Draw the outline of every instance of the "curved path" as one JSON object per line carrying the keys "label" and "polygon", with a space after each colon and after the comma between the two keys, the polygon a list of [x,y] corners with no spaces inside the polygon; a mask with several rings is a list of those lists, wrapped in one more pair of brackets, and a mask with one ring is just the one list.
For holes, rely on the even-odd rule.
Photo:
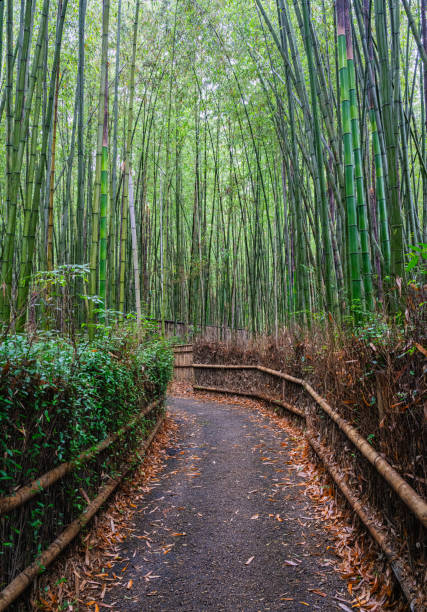
{"label": "curved path", "polygon": [[337,560],[329,546],[327,534],[315,516],[310,500],[305,496],[301,478],[290,465],[288,450],[292,443],[288,436],[271,421],[242,407],[187,399],[169,398],[168,409],[179,425],[177,446],[168,450],[167,466],[136,514],[133,537],[123,544],[120,552],[125,559],[111,568],[118,576],[126,566],[126,582],[110,591],[104,602],[116,611],[204,611],[324,610],[348,610],[345,585],[333,568]]}

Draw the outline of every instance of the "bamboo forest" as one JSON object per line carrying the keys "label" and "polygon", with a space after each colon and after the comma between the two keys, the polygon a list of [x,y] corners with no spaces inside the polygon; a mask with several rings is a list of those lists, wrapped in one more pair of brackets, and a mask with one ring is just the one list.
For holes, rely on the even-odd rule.
{"label": "bamboo forest", "polygon": [[257,2],[249,9],[238,3],[169,2],[37,3],[1,2],[2,79],[1,302],[2,320],[23,328],[36,307],[31,299],[37,273],[58,270],[88,279],[79,291],[100,300],[88,300],[78,315],[93,322],[101,308],[190,323],[200,328],[210,323],[270,332],[295,320],[309,326],[313,318],[358,319],[366,312],[396,312],[406,279],[422,282],[427,226],[426,128],[426,2],[357,0],[344,2]]}
{"label": "bamboo forest", "polygon": [[0,610],[249,610],[425,610],[427,483],[425,422],[427,389],[427,0],[0,0]]}

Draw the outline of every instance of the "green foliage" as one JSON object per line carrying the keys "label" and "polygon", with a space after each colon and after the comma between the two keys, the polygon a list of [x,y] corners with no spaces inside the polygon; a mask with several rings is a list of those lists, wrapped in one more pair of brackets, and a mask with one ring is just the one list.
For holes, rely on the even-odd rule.
{"label": "green foliage", "polygon": [[414,283],[415,278],[419,277],[422,282],[422,275],[427,275],[427,244],[423,243],[418,243],[420,244],[413,245],[409,247],[409,252],[407,255],[408,261],[406,265],[406,271],[411,274]]}
{"label": "green foliage", "polygon": [[129,421],[150,397],[163,395],[172,372],[172,353],[166,343],[147,340],[144,345],[132,348],[124,337],[100,338],[92,344],[82,343],[74,345],[60,338],[53,339],[47,334],[33,342],[21,335],[9,337],[0,344],[0,427],[3,434],[0,439],[0,494],[4,494],[58,464],[75,456],[84,449],[100,441]]}
{"label": "green foliage", "polygon": [[158,393],[163,395],[166,391],[167,385],[172,376],[173,370],[173,354],[169,347],[169,343],[163,340],[149,345],[141,351],[141,360],[144,365],[146,375],[150,382],[154,384]]}
{"label": "green foliage", "polygon": [[[152,332],[149,324],[144,332],[135,333],[134,322],[119,328],[106,326],[98,330],[94,342],[72,342],[50,332],[40,333],[35,340],[25,335],[6,336],[0,343],[0,479],[0,496],[8,495],[59,464],[74,458],[129,423],[152,398],[163,396],[172,370],[172,352],[167,342],[160,342]],[[87,505],[87,497],[93,498],[106,478],[121,470],[125,458],[139,461],[138,446],[155,418],[159,409],[132,426],[125,435],[93,458],[76,467],[73,472],[44,491],[22,507],[10,512],[0,524],[0,589],[36,557]]]}
{"label": "green foliage", "polygon": [[355,337],[367,343],[371,343],[377,345],[385,345],[392,337],[394,338],[398,330],[396,326],[392,327],[379,313],[364,311],[360,310],[359,315],[359,324],[353,331]]}

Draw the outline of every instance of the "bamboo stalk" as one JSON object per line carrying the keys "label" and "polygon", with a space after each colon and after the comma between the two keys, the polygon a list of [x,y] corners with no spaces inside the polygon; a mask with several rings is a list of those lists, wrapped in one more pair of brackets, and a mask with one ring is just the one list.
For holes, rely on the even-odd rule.
{"label": "bamboo stalk", "polygon": [[361,255],[359,262],[362,268],[364,293],[366,309],[371,312],[374,310],[374,303],[372,281],[371,254],[370,254],[369,231],[363,172],[362,154],[361,150],[359,122],[357,103],[356,80],[356,75],[353,51],[353,46],[350,15],[350,8],[348,2],[346,2],[345,23],[345,32],[347,44],[347,66],[349,81],[350,112],[353,154],[354,168],[354,179],[356,195],[357,211],[357,223],[360,237]]}
{"label": "bamboo stalk", "polygon": [[107,224],[108,206],[108,148],[109,144],[108,123],[108,107],[109,103],[108,88],[108,64],[106,70],[104,100],[104,109],[103,132],[100,178],[100,215],[99,238],[99,292],[104,312],[107,308],[107,248],[108,228]]}
{"label": "bamboo stalk", "polygon": [[360,309],[362,305],[362,287],[360,271],[360,241],[358,229],[355,196],[354,169],[353,144],[351,118],[350,84],[348,59],[353,57],[349,39],[346,35],[346,29],[345,24],[349,9],[347,0],[337,0],[336,6],[337,20],[338,55],[342,122],[343,132],[342,136],[343,140],[345,172],[345,187],[348,242],[350,277],[350,292],[352,305]]}
{"label": "bamboo stalk", "polygon": [[132,169],[132,146],[134,123],[135,72],[138,25],[140,2],[136,0],[132,44],[132,51],[129,80],[129,102],[127,112],[127,118],[125,148],[123,167],[124,175],[122,205],[122,223],[120,237],[119,278],[119,310],[124,317],[125,307],[125,287],[126,265],[127,262],[126,251],[128,228],[129,194],[129,179]]}
{"label": "bamboo stalk", "polygon": [[[336,315],[338,311],[337,295],[336,288],[336,275],[333,261],[327,202],[323,155],[321,139],[321,129],[320,120],[318,116],[316,77],[315,73],[312,48],[313,44],[310,29],[310,9],[308,0],[303,0],[304,34],[309,72],[313,118],[314,141],[315,155],[318,173],[320,197],[320,209],[322,225],[322,238],[326,261],[325,268],[326,310],[332,315]],[[299,240],[303,239],[300,235]]]}
{"label": "bamboo stalk", "polygon": [[134,279],[135,300],[136,312],[136,319],[138,325],[141,321],[141,309],[140,286],[140,274],[137,237],[135,214],[132,174],[130,172],[129,177],[129,208],[130,224],[132,244],[132,255]]}
{"label": "bamboo stalk", "polygon": [[[120,483],[126,475],[132,468],[134,463],[109,483],[102,487],[95,499],[90,503],[82,514],[70,524],[38,558],[15,578],[0,594],[0,612],[4,610],[19,597],[38,575],[44,571],[46,567],[50,565],[91,519]],[[162,415],[149,437],[143,445],[143,454],[147,451],[164,420]]]}
{"label": "bamboo stalk", "polygon": [[58,115],[58,106],[60,67],[59,63],[58,63],[56,75],[56,81],[54,99],[53,133],[52,138],[52,149],[50,166],[49,189],[48,220],[47,243],[47,270],[52,271],[54,267],[53,238],[54,212],[54,201],[55,179],[56,144],[57,125]]}
{"label": "bamboo stalk", "polygon": [[[84,78],[85,56],[85,29],[87,0],[79,0],[79,18],[78,22],[79,26],[78,35],[79,39],[77,76],[78,82],[78,117],[77,140],[77,156],[78,160],[77,175],[77,191],[76,214],[77,222],[76,251],[76,263],[81,265],[84,261],[83,242],[84,212],[84,191],[85,187],[84,164],[84,113],[85,83]],[[79,288],[83,294],[82,287]]]}
{"label": "bamboo stalk", "polygon": [[[420,36],[411,11],[410,7],[410,3],[406,0],[402,0],[403,5],[406,13],[411,30],[416,42],[420,56],[425,66],[427,66],[427,52],[424,46]],[[425,7],[423,6],[423,7],[425,11]]]}
{"label": "bamboo stalk", "polygon": [[[108,133],[104,128],[106,93],[107,89],[108,53],[109,28],[110,8],[110,0],[103,0],[101,46],[100,71],[100,76],[98,97],[96,157],[94,189],[92,203],[91,219],[92,223],[91,233],[89,267],[90,267],[89,282],[89,294],[93,298],[98,292],[99,237],[101,188],[102,163],[104,148],[104,134]],[[95,332],[94,323],[95,318],[94,315],[95,305],[92,298],[89,302],[89,311],[88,315],[89,329],[89,336],[92,340]]]}

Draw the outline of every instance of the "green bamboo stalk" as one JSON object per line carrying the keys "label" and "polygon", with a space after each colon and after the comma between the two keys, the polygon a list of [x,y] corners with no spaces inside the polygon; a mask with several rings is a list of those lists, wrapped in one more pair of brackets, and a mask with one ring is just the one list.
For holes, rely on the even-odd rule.
{"label": "green bamboo stalk", "polygon": [[358,225],[357,224],[357,213],[354,192],[354,166],[351,122],[350,101],[349,72],[347,62],[347,56],[352,54],[352,50],[348,51],[345,25],[348,8],[347,0],[336,0],[338,54],[341,107],[345,172],[345,184],[348,244],[350,279],[350,295],[353,306],[359,308],[363,307],[363,300],[361,274]]}
{"label": "green bamboo stalk", "polygon": [[[2,61],[3,57],[3,34],[4,14],[4,10],[5,0],[0,0],[0,57]],[[0,62],[0,78],[2,74],[2,72],[3,62],[1,61]]]}
{"label": "green bamboo stalk", "polygon": [[[109,18],[110,4],[109,0],[103,0],[102,35],[100,84],[98,98],[98,115],[97,138],[96,161],[94,191],[92,202],[92,220],[90,254],[89,295],[92,297],[97,294],[97,282],[98,270],[97,266],[99,255],[99,233],[100,211],[101,183],[101,169],[103,153],[104,126],[105,106],[105,96],[107,80],[107,64],[109,25]],[[94,302],[90,299],[88,316],[89,334],[91,340],[94,336]]]}
{"label": "green bamboo stalk", "polygon": [[[424,62],[424,68],[420,75],[420,79],[423,83],[423,88],[424,96],[422,100],[422,109],[425,113],[422,113],[422,125],[421,129],[422,141],[422,151],[423,159],[427,161],[427,154],[426,156],[427,147],[426,143],[427,139],[427,64]],[[427,243],[427,172],[423,172],[423,225],[422,234],[424,243]],[[422,39],[423,47],[427,57],[427,0],[421,0],[421,21]]]}
{"label": "green bamboo stalk", "polygon": [[54,208],[55,167],[56,155],[56,139],[57,131],[58,109],[59,81],[59,65],[58,63],[56,78],[54,105],[53,130],[52,137],[52,148],[50,168],[49,191],[48,220],[47,243],[47,270],[52,271],[54,266],[53,241]]}
{"label": "green bamboo stalk", "polygon": [[138,253],[138,247],[136,225],[134,194],[132,176],[130,173],[129,178],[129,208],[130,224],[131,236],[132,256],[134,287],[135,296],[136,318],[137,324],[140,324],[142,312],[141,311],[140,284],[140,261]]}
{"label": "green bamboo stalk", "polygon": [[12,138],[13,122],[12,99],[13,73],[13,17],[12,0],[7,0],[6,25],[6,42],[7,46],[6,65],[6,84],[5,88],[6,100],[6,189],[7,231],[6,244],[4,245],[2,255],[0,295],[1,315],[4,322],[8,324],[10,316],[10,312],[12,269],[11,252],[10,243],[13,250],[14,236],[14,219],[12,219],[13,212],[10,207],[12,192],[13,152]]}
{"label": "green bamboo stalk", "polygon": [[[287,74],[288,102],[288,109],[290,122],[291,140],[291,159],[289,165],[289,173],[291,176],[292,198],[292,202],[295,213],[297,238],[296,261],[296,270],[295,281],[299,284],[295,287],[296,309],[299,314],[297,318],[309,324],[310,318],[308,283],[307,268],[305,261],[305,252],[303,240],[302,220],[303,216],[302,206],[299,204],[301,197],[298,187],[301,179],[299,171],[295,129],[295,115],[294,102],[292,94],[290,81]],[[293,303],[293,289],[290,295],[290,302]],[[288,245],[288,251],[290,251],[290,245]],[[287,54],[287,44],[285,48]]]}
{"label": "green bamboo stalk", "polygon": [[[85,96],[84,79],[85,53],[85,30],[86,8],[87,4],[86,0],[79,0],[79,43],[78,66],[78,94],[77,98],[78,104],[77,152],[78,159],[77,176],[77,192],[76,215],[77,220],[76,253],[76,261],[79,265],[84,263],[83,240],[84,204],[85,183],[84,178],[85,173],[84,168],[84,100]],[[81,294],[83,292],[81,287]]]}
{"label": "green bamboo stalk", "polygon": [[120,55],[121,41],[122,17],[122,0],[119,0],[117,12],[117,27],[116,38],[115,61],[114,91],[113,108],[112,150],[111,169],[110,201],[109,210],[109,224],[108,233],[109,237],[108,260],[107,264],[110,281],[107,288],[107,298],[110,304],[116,307],[117,301],[117,284],[116,280],[117,266],[117,250],[116,246],[118,242],[118,207],[117,205],[120,200],[118,192],[119,191],[117,178],[118,142],[118,120],[119,98]]}
{"label": "green bamboo stalk", "polygon": [[22,330],[25,319],[24,312],[26,308],[27,290],[32,267],[32,260],[29,259],[29,254],[33,251],[35,236],[37,217],[38,212],[34,208],[35,201],[32,197],[34,189],[34,179],[36,166],[37,148],[38,140],[39,136],[38,132],[42,103],[42,97],[43,77],[42,72],[43,68],[42,53],[40,56],[37,77],[37,81],[31,133],[31,140],[27,176],[24,213],[21,259],[18,290],[17,307],[18,317],[16,326],[18,330]]}
{"label": "green bamboo stalk", "polygon": [[[405,10],[412,33],[414,37],[422,60],[425,66],[427,66],[427,51],[425,47],[421,38],[411,11],[410,7],[410,3],[406,0],[402,0],[403,5]],[[425,10],[425,4],[424,4],[421,11]]]}
{"label": "green bamboo stalk", "polygon": [[12,57],[13,41],[13,19],[11,3],[7,3],[7,67],[6,100],[7,111],[6,144],[6,197],[7,219],[6,236],[1,269],[2,293],[2,306],[3,318],[7,321],[10,315],[12,296],[12,274],[15,242],[19,178],[22,160],[19,159],[18,154],[23,118],[25,86],[29,56],[30,33],[32,9],[32,2],[28,1],[25,6],[25,14],[21,15],[21,19],[19,39],[18,66],[16,81],[15,104],[12,110],[13,96],[12,90],[13,86],[13,61]]}
{"label": "green bamboo stalk", "polygon": [[105,83],[104,106],[104,114],[103,137],[102,147],[101,170],[100,201],[100,233],[99,238],[100,242],[99,249],[99,292],[102,302],[104,310],[107,308],[106,292],[107,270],[107,235],[108,231],[107,224],[108,202],[108,70],[107,68]]}
{"label": "green bamboo stalk", "polygon": [[[391,256],[389,231],[388,210],[386,198],[384,163],[386,160],[381,144],[381,138],[378,128],[378,121],[382,122],[379,111],[374,78],[374,67],[373,44],[371,32],[370,17],[370,4],[371,0],[363,0],[363,10],[359,0],[357,0],[355,5],[361,39],[366,60],[366,69],[368,81],[367,90],[369,108],[368,113],[371,130],[372,145],[375,170],[375,193],[378,210],[379,228],[382,262],[382,272],[385,277],[390,275]],[[363,21],[360,15],[363,13]]]}
{"label": "green bamboo stalk", "polygon": [[388,47],[386,23],[386,11],[385,0],[375,0],[375,20],[379,61],[380,85],[380,90],[388,169],[388,188],[390,200],[390,215],[391,233],[390,237],[391,251],[391,274],[396,278],[402,278],[404,271],[403,238],[403,225],[399,189],[397,144],[395,138],[395,130],[396,118],[393,106],[393,96],[392,92],[393,82],[393,77],[396,78],[396,66],[391,67],[388,55]]}
{"label": "green bamboo stalk", "polygon": [[325,253],[325,273],[326,307],[327,311],[333,315],[337,315],[338,311],[336,285],[336,279],[332,251],[328,214],[328,206],[326,194],[326,189],[324,173],[324,166],[321,142],[321,132],[317,106],[317,98],[311,37],[310,33],[309,0],[303,0],[303,12],[307,59],[309,71],[314,134],[317,167],[318,171],[321,202],[321,207],[322,234]]}
{"label": "green bamboo stalk", "polygon": [[363,169],[360,140],[359,120],[356,89],[356,80],[349,7],[346,1],[345,25],[347,44],[347,63],[349,87],[350,109],[352,140],[354,164],[354,178],[356,189],[357,213],[357,217],[361,248],[361,259],[363,278],[364,295],[367,310],[372,312],[374,309],[374,299],[372,281],[372,274],[367,207],[365,196],[365,189],[363,175]]}
{"label": "green bamboo stalk", "polygon": [[134,109],[136,49],[138,28],[138,24],[140,0],[137,0],[135,8],[132,48],[132,53],[130,69],[129,94],[129,101],[127,117],[127,128],[124,161],[124,175],[122,208],[122,223],[120,235],[120,250],[119,273],[119,311],[124,315],[125,307],[125,280],[126,274],[127,252],[128,219],[129,199],[129,180],[132,164],[132,141],[134,122],[133,113]]}
{"label": "green bamboo stalk", "polygon": [[[18,312],[22,313],[27,301],[30,276],[33,264],[35,241],[35,233],[39,217],[41,195],[44,175],[46,166],[47,150],[49,136],[53,114],[54,95],[56,87],[56,77],[60,59],[63,30],[68,0],[63,0],[62,7],[58,7],[58,15],[54,55],[53,59],[42,135],[42,139],[37,169],[35,176],[31,208],[31,217],[28,222],[28,236],[23,245],[23,254],[21,258],[20,284],[18,291]],[[41,55],[35,55],[34,60],[36,73],[38,69],[38,60],[45,62],[43,68],[47,72],[46,57],[42,58],[45,54],[41,54],[42,47],[46,51],[45,36],[47,24],[49,1],[45,0],[43,7],[42,19],[37,44]],[[34,91],[34,86],[37,80],[35,75],[30,91]],[[23,317],[17,322],[18,326],[23,325]],[[30,122],[28,114],[26,121]],[[28,98],[32,97],[28,93]]]}

